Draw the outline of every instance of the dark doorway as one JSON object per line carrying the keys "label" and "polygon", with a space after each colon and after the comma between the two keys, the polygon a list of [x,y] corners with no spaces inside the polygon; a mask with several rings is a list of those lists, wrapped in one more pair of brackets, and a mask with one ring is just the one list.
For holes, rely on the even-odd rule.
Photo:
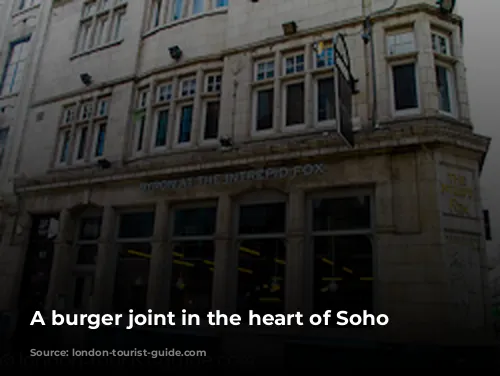
{"label": "dark doorway", "polygon": [[18,300],[18,318],[14,341],[15,344],[29,343],[32,338],[37,337],[36,326],[30,327],[30,323],[35,311],[39,310],[43,312],[46,297],[48,290],[54,250],[54,246],[55,234],[51,233],[52,227],[58,219],[58,214],[33,216],[28,248],[26,253],[19,297]]}

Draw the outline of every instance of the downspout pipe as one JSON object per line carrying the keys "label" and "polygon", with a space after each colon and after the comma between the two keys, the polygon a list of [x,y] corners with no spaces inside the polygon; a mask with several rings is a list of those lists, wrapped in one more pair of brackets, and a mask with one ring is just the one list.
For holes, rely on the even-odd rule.
{"label": "downspout pipe", "polygon": [[365,44],[370,43],[371,74],[372,78],[372,112],[371,117],[373,130],[374,129],[378,128],[378,107],[377,86],[376,69],[375,50],[373,40],[373,26],[372,17],[380,15],[392,11],[396,6],[399,0],[393,0],[393,3],[389,7],[373,12],[366,16],[364,23],[364,32],[362,36]]}

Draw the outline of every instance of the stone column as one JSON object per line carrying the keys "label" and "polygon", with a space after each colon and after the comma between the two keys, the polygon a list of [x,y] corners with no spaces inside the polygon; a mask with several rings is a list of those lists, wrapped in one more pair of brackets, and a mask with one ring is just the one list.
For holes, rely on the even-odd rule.
{"label": "stone column", "polygon": [[304,312],[306,308],[306,294],[308,290],[307,283],[307,266],[308,264],[304,240],[305,236],[305,205],[304,201],[305,197],[304,192],[300,190],[292,190],[289,196],[289,206],[287,222],[287,237],[286,274],[285,297],[285,311],[288,313]]}
{"label": "stone column", "polygon": [[215,247],[215,267],[212,300],[212,306],[213,310],[219,310],[225,312],[234,312],[236,309],[236,291],[237,271],[237,253],[233,248],[230,234],[232,214],[231,201],[230,195],[226,193],[219,197],[217,212],[216,234]]}
{"label": "stone column", "polygon": [[112,308],[112,302],[114,286],[114,275],[116,268],[117,250],[115,244],[116,214],[114,208],[110,206],[106,206],[103,210],[99,241],[98,246],[98,253],[94,279],[94,289],[92,297],[92,303],[90,308],[92,312],[110,312]]}
{"label": "stone column", "polygon": [[167,312],[170,292],[171,268],[171,264],[172,254],[169,250],[168,238],[169,206],[168,202],[160,201],[156,203],[155,218],[155,225],[152,243],[152,255],[150,263],[150,271],[148,285],[147,307],[155,312]]}
{"label": "stone column", "polygon": [[72,263],[74,259],[72,242],[74,233],[74,219],[69,209],[65,209],[61,211],[59,218],[59,232],[54,244],[54,255],[45,306],[46,310],[57,309],[66,309],[68,306],[68,290],[70,287],[70,278],[72,270]]}

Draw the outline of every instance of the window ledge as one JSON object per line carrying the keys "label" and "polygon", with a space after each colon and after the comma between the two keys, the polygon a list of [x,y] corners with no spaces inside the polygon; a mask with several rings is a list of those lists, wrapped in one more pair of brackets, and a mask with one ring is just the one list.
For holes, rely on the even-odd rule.
{"label": "window ledge", "polygon": [[409,53],[392,55],[390,56],[386,56],[386,60],[387,62],[391,62],[403,60],[408,59],[413,59],[417,58],[418,54],[418,51],[414,51]]}
{"label": "window ledge", "polygon": [[39,3],[21,10],[17,10],[12,13],[12,18],[15,18],[30,12],[31,11],[35,9],[40,8],[41,4],[42,3]]}
{"label": "window ledge", "polygon": [[454,64],[458,63],[458,59],[456,57],[448,55],[438,53],[434,52],[434,57],[435,59],[443,62],[448,63],[451,65],[456,65]]}
{"label": "window ledge", "polygon": [[147,31],[143,34],[143,38],[149,37],[163,30],[175,27],[179,25],[203,18],[221,14],[225,14],[229,11],[227,7],[223,7],[205,12],[199,14],[193,15],[174,21],[170,21],[166,24],[159,26]]}
{"label": "window ledge", "polygon": [[69,60],[73,60],[102,50],[116,46],[122,43],[123,43],[124,39],[122,37],[122,39],[115,41],[90,49],[83,52],[79,52],[70,56]]}

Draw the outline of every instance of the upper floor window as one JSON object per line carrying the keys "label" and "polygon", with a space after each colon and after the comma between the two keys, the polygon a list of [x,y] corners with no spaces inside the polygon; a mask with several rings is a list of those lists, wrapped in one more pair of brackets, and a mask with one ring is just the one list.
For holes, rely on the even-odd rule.
{"label": "upper floor window", "polygon": [[215,8],[227,7],[228,5],[228,0],[214,0],[215,2]]}
{"label": "upper floor window", "polygon": [[255,83],[260,85],[255,87],[253,95],[254,117],[253,123],[253,128],[255,132],[266,131],[273,129],[274,115],[274,83],[269,81],[275,76],[275,64],[273,59],[255,62],[255,75],[254,79]]}
{"label": "upper floor window", "polygon": [[193,96],[196,92],[196,78],[192,77],[193,78],[187,78],[182,80],[180,86],[180,96],[183,97]]}
{"label": "upper floor window", "polygon": [[0,84],[0,96],[3,96],[19,92],[29,52],[30,42],[30,37],[10,43],[10,46],[6,64],[3,71]]}
{"label": "upper floor window", "polygon": [[284,59],[284,68],[285,74],[290,74],[299,73],[303,72],[305,68],[304,63],[304,55],[305,54],[302,53],[290,56],[289,56]]}
{"label": "upper floor window", "polygon": [[119,40],[122,38],[123,21],[126,11],[126,1],[113,0],[92,0],[84,3],[82,10],[78,34],[75,46],[75,53],[79,53],[94,49]]}
{"label": "upper floor window", "polygon": [[317,68],[331,67],[334,63],[333,43],[331,42],[321,42],[317,43],[315,47],[314,66]]}
{"label": "upper floor window", "polygon": [[[304,53],[302,52],[283,56],[283,65],[284,73],[282,79],[282,100],[284,109],[283,118],[284,128],[293,127],[305,125],[305,78],[303,74],[305,70],[305,62]],[[293,75],[289,79],[288,75]]]}
{"label": "upper floor window", "polygon": [[42,1],[40,0],[19,0],[18,9],[20,11],[27,9],[28,9],[37,5]]}
{"label": "upper floor window", "polygon": [[419,87],[418,83],[417,66],[417,55],[412,53],[416,52],[415,36],[413,30],[402,30],[398,32],[392,32],[387,35],[387,55],[389,59],[392,102],[393,115],[407,115],[414,114],[420,111]]}
{"label": "upper floor window", "polygon": [[134,115],[133,124],[133,141],[132,150],[133,154],[141,154],[144,150],[144,140],[146,129],[146,107],[148,106],[149,98],[149,88],[145,88],[140,90],[137,94],[136,105],[136,111]]}
{"label": "upper floor window", "polygon": [[9,131],[9,128],[5,127],[6,128],[0,128],[0,166],[1,166],[4,156],[7,143],[7,139]]}
{"label": "upper floor window", "polygon": [[434,51],[436,83],[438,96],[438,107],[440,112],[447,115],[455,116],[457,112],[457,107],[455,77],[455,72],[453,64],[449,59],[452,55],[451,42],[451,32],[450,34],[433,30],[431,34],[431,40],[433,51]]}
{"label": "upper floor window", "polygon": [[173,9],[172,14],[171,16],[172,20],[178,20],[182,18],[184,14],[184,0],[174,0],[173,5]]}
{"label": "upper floor window", "polygon": [[436,53],[444,55],[452,55],[451,48],[451,40],[450,36],[443,33],[436,32],[432,32],[431,37],[433,51]]}
{"label": "upper floor window", "polygon": [[192,0],[192,14],[194,15],[202,13],[205,9],[205,0]]}
{"label": "upper floor window", "polygon": [[219,74],[208,74],[206,80],[206,92],[209,93],[216,92],[220,92],[221,88],[221,82],[222,76]]}

